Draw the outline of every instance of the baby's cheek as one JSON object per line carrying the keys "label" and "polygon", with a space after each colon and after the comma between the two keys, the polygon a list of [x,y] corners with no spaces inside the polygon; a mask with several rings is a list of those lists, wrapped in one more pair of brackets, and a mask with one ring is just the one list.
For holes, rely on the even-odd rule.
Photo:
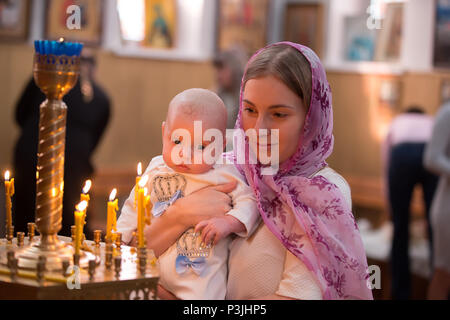
{"label": "baby's cheek", "polygon": [[166,164],[173,163],[172,159],[172,155],[171,154],[172,148],[166,147],[168,146],[163,146],[162,155],[164,160]]}

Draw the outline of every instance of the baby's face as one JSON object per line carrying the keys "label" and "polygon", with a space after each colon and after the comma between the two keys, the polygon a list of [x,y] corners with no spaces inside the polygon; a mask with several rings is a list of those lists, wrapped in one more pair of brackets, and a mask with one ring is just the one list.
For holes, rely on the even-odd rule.
{"label": "baby's face", "polygon": [[205,173],[211,169],[214,164],[209,164],[205,162],[204,153],[205,148],[213,142],[205,141],[201,138],[206,130],[214,128],[213,123],[207,120],[202,121],[202,130],[197,129],[197,135],[200,137],[199,141],[195,141],[194,130],[194,120],[188,116],[185,115],[173,116],[169,123],[163,123],[163,158],[166,164],[176,172],[196,174]]}

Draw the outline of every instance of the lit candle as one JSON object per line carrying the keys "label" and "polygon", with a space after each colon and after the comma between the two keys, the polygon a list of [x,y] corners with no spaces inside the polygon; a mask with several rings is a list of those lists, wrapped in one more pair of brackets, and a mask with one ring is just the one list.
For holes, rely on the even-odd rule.
{"label": "lit candle", "polygon": [[75,218],[75,254],[80,255],[80,251],[82,238],[83,230],[83,216],[85,211],[87,207],[87,203],[86,201],[82,201],[76,206],[76,210],[74,214]]}
{"label": "lit candle", "polygon": [[145,195],[144,202],[146,215],[145,219],[145,223],[146,225],[150,225],[151,223],[151,216],[152,204],[150,200],[150,196],[148,192],[148,188],[144,188],[144,197]]}
{"label": "lit candle", "polygon": [[[89,204],[90,198],[89,194],[88,194],[92,185],[92,184],[91,180],[87,180],[82,190],[82,192],[80,196],[80,202],[82,201],[86,201],[87,203],[88,206]],[[87,208],[84,212],[83,221],[83,225],[87,224],[86,223],[85,218],[86,220],[86,214]]]}
{"label": "lit candle", "polygon": [[143,163],[139,162],[137,168],[137,174],[135,188],[135,199],[134,206],[136,209],[137,205],[138,195],[139,184],[142,174],[142,164]]}
{"label": "lit candle", "polygon": [[87,180],[82,190],[82,194],[80,196],[80,201],[85,201],[89,203],[90,199],[89,192],[92,185],[92,184],[91,180]]}
{"label": "lit candle", "polygon": [[12,215],[11,211],[12,205],[11,198],[14,194],[15,190],[14,189],[14,178],[10,180],[10,172],[6,171],[4,176],[5,180],[4,182],[5,184],[6,205],[6,222],[7,228],[11,228],[12,226]]}
{"label": "lit candle", "polygon": [[144,241],[144,235],[145,213],[146,206],[145,203],[145,197],[146,199],[145,191],[144,189],[148,181],[148,176],[143,176],[138,185],[138,208],[137,212],[138,226],[138,247],[141,248],[145,246]]}
{"label": "lit candle", "polygon": [[117,231],[116,226],[117,219],[116,212],[118,209],[118,200],[116,199],[117,189],[113,189],[110,195],[108,204],[107,205],[107,224],[106,235],[106,239],[111,239],[113,242],[112,234],[112,230]]}

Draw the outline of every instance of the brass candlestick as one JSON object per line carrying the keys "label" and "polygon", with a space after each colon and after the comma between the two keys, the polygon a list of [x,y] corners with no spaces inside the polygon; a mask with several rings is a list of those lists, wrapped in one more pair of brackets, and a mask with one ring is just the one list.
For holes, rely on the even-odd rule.
{"label": "brass candlestick", "polygon": [[28,233],[29,243],[31,243],[32,242],[35,235],[35,224],[31,222],[27,224]]}
{"label": "brass candlestick", "polygon": [[100,230],[95,230],[94,233],[94,238],[95,246],[98,247],[100,246],[101,239],[102,235],[102,231]]}
{"label": "brass candlestick", "polygon": [[115,236],[116,234],[115,241],[116,248],[120,250],[122,241],[122,233],[118,232],[117,233],[116,231]]}
{"label": "brass candlestick", "polygon": [[48,270],[61,270],[63,260],[67,258],[72,259],[74,252],[73,248],[64,244],[57,237],[57,233],[61,229],[62,213],[62,205],[64,186],[64,167],[65,137],[67,106],[61,99],[76,85],[80,70],[80,56],[82,45],[75,43],[66,43],[62,38],[59,42],[53,41],[35,41],[36,52],[34,58],[33,70],[35,82],[47,98],[40,106],[39,137],[36,191],[36,201],[35,222],[40,235],[40,240],[19,251],[19,267],[36,269],[39,256],[44,256],[46,260],[46,266]]}
{"label": "brass candlestick", "polygon": [[17,232],[17,245],[20,247],[22,247],[24,244],[25,233],[23,232]]}
{"label": "brass candlestick", "polygon": [[14,226],[12,225],[8,225],[7,228],[6,233],[6,237],[8,244],[12,244],[12,241],[14,237]]}

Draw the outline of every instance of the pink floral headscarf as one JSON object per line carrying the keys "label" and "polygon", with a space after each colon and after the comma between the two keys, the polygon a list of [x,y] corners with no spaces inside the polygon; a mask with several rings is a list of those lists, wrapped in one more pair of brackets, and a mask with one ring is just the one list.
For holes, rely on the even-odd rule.
{"label": "pink floral headscarf", "polygon": [[[275,45],[286,44],[300,51],[310,63],[312,74],[312,86],[311,103],[306,117],[303,131],[297,151],[289,160],[282,164],[276,175],[261,175],[261,164],[237,165],[253,189],[257,200],[260,213],[266,225],[288,250],[304,263],[315,276],[321,288],[324,299],[373,299],[372,293],[366,282],[368,276],[366,255],[356,222],[350,208],[336,185],[321,176],[309,177],[327,165],[325,161],[332,152],[334,140],[333,133],[333,116],[331,100],[331,92],[322,64],[314,52],[307,47],[289,42],[279,42],[258,51],[249,61],[248,66],[257,55],[267,48]],[[242,129],[243,82],[241,88],[240,109],[235,129]],[[236,149],[232,158],[237,159]],[[248,153],[248,141],[245,147]]]}

